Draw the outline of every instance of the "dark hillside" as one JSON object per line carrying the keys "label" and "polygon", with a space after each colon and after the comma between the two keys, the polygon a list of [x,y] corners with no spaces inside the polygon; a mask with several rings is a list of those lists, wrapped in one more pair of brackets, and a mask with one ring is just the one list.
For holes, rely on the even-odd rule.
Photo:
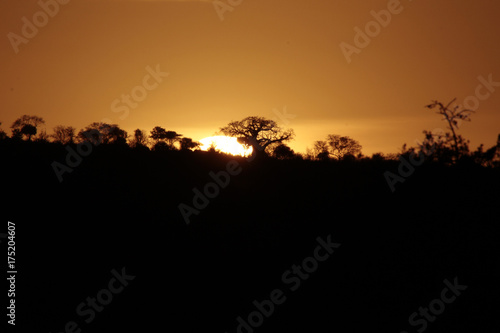
{"label": "dark hillside", "polygon": [[[427,326],[426,332],[494,332],[496,316],[493,312],[500,296],[498,258],[500,170],[466,165],[449,166],[427,163],[421,166],[392,193],[383,175],[386,170],[397,172],[398,162],[369,160],[334,162],[265,159],[249,162],[244,159],[206,152],[150,152],[115,146],[99,146],[59,183],[51,167],[52,160],[63,161],[66,152],[62,146],[24,142],[0,145],[3,219],[16,222],[19,273],[19,319],[23,332],[61,332],[68,321],[75,321],[83,332],[144,332],[156,330],[179,332],[237,332],[239,315],[246,319],[256,309],[252,302],[268,300],[273,289],[280,289],[286,298],[254,332],[416,332],[423,324],[412,326],[407,322],[410,315],[441,296],[445,279],[468,287]],[[202,190],[212,179],[209,173],[224,170],[236,160],[242,172],[230,177],[229,184],[186,224],[178,208],[180,202],[193,207],[193,187]],[[112,269],[122,270],[135,277],[89,324],[74,311],[78,305],[108,286]],[[283,274],[314,254],[319,238],[341,244],[304,279],[295,278],[301,285],[285,281]]]}

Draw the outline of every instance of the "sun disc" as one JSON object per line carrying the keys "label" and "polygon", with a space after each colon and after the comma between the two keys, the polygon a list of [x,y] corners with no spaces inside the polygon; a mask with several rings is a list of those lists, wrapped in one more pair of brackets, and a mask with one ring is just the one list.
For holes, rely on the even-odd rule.
{"label": "sun disc", "polygon": [[223,136],[213,136],[198,140],[201,144],[200,149],[205,151],[209,150],[213,146],[217,150],[224,153],[240,156],[249,156],[252,152],[252,147],[247,148],[238,142],[237,138],[233,137]]}

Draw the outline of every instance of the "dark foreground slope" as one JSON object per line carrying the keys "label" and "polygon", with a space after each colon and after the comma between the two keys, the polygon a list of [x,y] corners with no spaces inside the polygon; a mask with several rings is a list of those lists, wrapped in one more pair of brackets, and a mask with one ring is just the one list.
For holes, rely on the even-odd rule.
{"label": "dark foreground slope", "polygon": [[[446,167],[424,163],[392,193],[382,174],[387,170],[397,172],[398,163],[379,161],[325,163],[305,161],[247,161],[209,153],[176,152],[156,153],[116,147],[98,147],[59,183],[51,167],[53,160],[64,161],[64,147],[3,144],[1,149],[2,219],[2,233],[9,220],[15,222],[18,272],[16,327],[24,332],[64,332],[67,324],[70,332],[143,332],[163,330],[169,332],[402,332],[490,332],[498,330],[499,264],[499,222],[500,176],[498,171],[469,166]],[[218,173],[236,159],[242,172],[230,177],[229,184],[186,224],[178,208],[180,202],[193,207],[193,187],[202,190],[212,179],[209,172]],[[97,295],[105,304],[92,310],[89,304]],[[123,289],[118,281],[110,283],[116,274],[126,274]],[[255,322],[255,327],[241,325],[238,317]],[[330,254],[320,244],[333,242]],[[458,285],[453,293],[444,281]],[[261,304],[263,315],[257,314],[255,302]],[[269,305],[271,293],[279,304]],[[422,313],[431,305],[434,312]],[[293,271],[293,265],[305,266]]]}

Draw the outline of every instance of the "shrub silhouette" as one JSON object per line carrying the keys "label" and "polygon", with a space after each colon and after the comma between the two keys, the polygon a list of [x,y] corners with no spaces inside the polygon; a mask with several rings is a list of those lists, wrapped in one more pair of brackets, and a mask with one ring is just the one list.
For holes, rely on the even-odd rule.
{"label": "shrub silhouette", "polygon": [[298,155],[288,146],[284,144],[279,144],[278,146],[274,148],[272,155],[274,157],[281,160],[284,160],[296,158]]}

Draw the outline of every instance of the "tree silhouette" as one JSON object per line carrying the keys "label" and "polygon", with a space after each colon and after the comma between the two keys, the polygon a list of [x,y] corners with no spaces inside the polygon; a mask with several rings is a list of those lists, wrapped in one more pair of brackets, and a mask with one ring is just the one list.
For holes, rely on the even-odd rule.
{"label": "tree silhouette", "polygon": [[51,136],[54,140],[54,142],[57,142],[62,144],[66,144],[73,143],[75,138],[75,128],[71,126],[65,126],[59,125],[53,128],[53,133]]}
{"label": "tree silhouette", "polygon": [[[469,141],[465,140],[461,135],[458,135],[454,138],[450,132],[438,131],[434,132],[425,130],[423,132],[425,138],[423,142],[419,144],[420,151],[428,156],[432,160],[447,164],[457,162],[457,150],[459,158],[465,157],[469,152]],[[408,152],[415,152],[415,148],[410,148]]]}
{"label": "tree silhouette", "polygon": [[[470,116],[475,111],[468,109],[461,109],[461,107],[457,105],[453,107],[450,106],[456,101],[456,98],[446,105],[442,104],[441,102],[435,101],[425,107],[431,109],[438,108],[437,114],[442,115],[448,126],[452,134],[446,133],[443,135],[438,134],[437,142],[442,145],[442,146],[445,151],[447,147],[452,147],[453,153],[452,159],[455,161],[468,154],[469,150],[467,141],[455,132],[459,129],[459,121],[471,121]],[[423,131],[426,136],[426,140],[430,140],[434,133]]]}
{"label": "tree silhouette", "polygon": [[285,142],[293,139],[294,135],[293,129],[284,129],[277,125],[277,124],[274,120],[270,120],[263,117],[251,116],[252,117],[247,117],[240,121],[232,121],[227,126],[220,128],[220,132],[228,136],[237,137],[239,143],[249,146],[252,146],[254,153],[258,155],[261,154],[266,155],[266,149],[271,145]]}
{"label": "tree silhouette", "polygon": [[21,127],[20,132],[21,134],[26,136],[29,142],[30,140],[31,142],[31,137],[36,135],[37,133],[37,128],[34,126],[30,124],[27,124]]}
{"label": "tree silhouette", "polygon": [[175,143],[181,139],[179,138],[183,135],[177,133],[174,131],[166,131],[165,136],[165,140],[169,148],[173,150],[175,149]]}
{"label": "tree silhouette", "polygon": [[148,137],[146,132],[142,130],[138,129],[135,129],[133,137],[130,142],[130,146],[134,148],[145,147],[147,147],[148,143]]}
{"label": "tree silhouette", "polygon": [[114,124],[110,124],[99,122],[94,122],[78,132],[78,138],[82,141],[89,141],[96,145],[103,143],[104,144],[126,144],[127,132],[121,129],[118,125]]}
{"label": "tree silhouette", "polygon": [[[179,140],[182,135],[177,133],[174,131],[167,131],[163,128],[159,126],[155,126],[151,132],[150,136],[155,142],[154,146],[158,146],[157,148],[172,150],[176,149],[174,144]],[[159,143],[163,142],[163,144]]]}
{"label": "tree silhouette", "polygon": [[28,141],[31,141],[32,137],[36,135],[38,126],[45,123],[43,118],[36,116],[24,115],[19,118],[15,120],[11,126],[14,136],[22,136],[22,135],[26,136]]}
{"label": "tree silhouette", "polygon": [[319,140],[314,142],[312,151],[312,155],[313,159],[324,160],[328,160],[330,157],[329,148],[328,150],[328,145],[325,141]]}
{"label": "tree silhouette", "polygon": [[122,129],[117,125],[111,125],[107,133],[108,141],[110,143],[117,144],[126,145],[128,135],[126,131]]}
{"label": "tree silhouette", "polygon": [[361,152],[362,147],[359,142],[347,136],[342,136],[334,134],[330,134],[325,141],[315,141],[313,148],[313,153],[315,158],[322,160],[333,158],[339,160],[345,159],[348,157],[353,157],[359,155]]}
{"label": "tree silhouette", "polygon": [[327,140],[328,148],[331,155],[335,158],[339,160],[346,158],[348,156],[354,156],[360,154],[362,147],[359,142],[347,136],[334,135],[328,135]]}
{"label": "tree silhouette", "polygon": [[183,150],[189,150],[197,148],[199,145],[200,147],[200,143],[198,142],[193,141],[191,138],[183,137],[185,138],[181,138],[179,142],[180,144],[180,149]]}
{"label": "tree silhouette", "polygon": [[150,137],[157,143],[162,140],[166,137],[166,130],[163,128],[159,126],[157,126],[153,128],[151,132]]}

